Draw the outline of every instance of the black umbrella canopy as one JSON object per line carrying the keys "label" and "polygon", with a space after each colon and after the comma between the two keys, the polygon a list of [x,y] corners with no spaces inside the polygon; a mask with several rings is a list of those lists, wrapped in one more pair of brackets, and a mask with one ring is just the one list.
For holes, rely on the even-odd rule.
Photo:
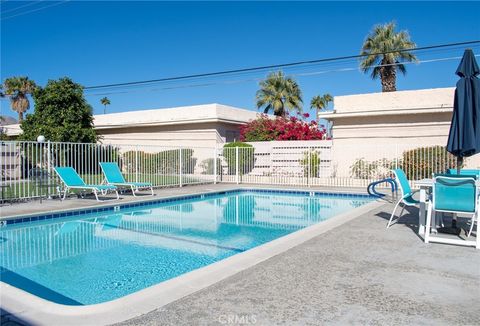
{"label": "black umbrella canopy", "polygon": [[456,85],[453,114],[447,146],[447,151],[457,156],[459,165],[456,167],[459,169],[462,163],[464,157],[468,157],[480,152],[480,81],[477,77],[480,73],[480,69],[476,61],[474,53],[471,49],[466,49],[456,73],[460,78]]}

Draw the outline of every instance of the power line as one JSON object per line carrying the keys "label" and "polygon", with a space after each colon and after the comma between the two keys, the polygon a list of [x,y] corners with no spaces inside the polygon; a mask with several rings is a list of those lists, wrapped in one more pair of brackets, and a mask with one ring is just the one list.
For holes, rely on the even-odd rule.
{"label": "power line", "polygon": [[207,73],[196,74],[179,76],[139,81],[99,85],[85,87],[86,90],[98,89],[125,86],[129,86],[153,83],[171,81],[176,81],[180,80],[204,77],[209,77],[230,74],[256,71],[268,69],[274,69],[298,66],[308,64],[315,64],[335,61],[360,58],[373,55],[382,55],[397,52],[418,51],[443,48],[457,46],[471,45],[480,43],[480,40],[473,40],[475,41],[458,42],[420,47],[398,50],[388,51],[379,53],[354,55],[328,58],[279,64],[238,69],[229,70]]}
{"label": "power line", "polygon": [[13,11],[17,11],[19,9],[27,7],[34,5],[35,5],[41,2],[46,1],[47,0],[41,0],[37,1],[27,2],[27,3],[16,7],[11,9],[5,10],[0,12],[2,15]]}
{"label": "power line", "polygon": [[[247,79],[228,80],[219,82],[207,82],[199,84],[194,84],[163,87],[159,87],[148,89],[141,89],[117,91],[104,92],[98,93],[88,94],[88,96],[102,96],[120,94],[138,93],[139,92],[152,91],[150,92],[176,89],[191,88],[205,87],[219,85],[223,85],[243,83],[255,81],[256,82],[261,80],[261,78],[251,78]],[[330,73],[339,72],[358,71],[359,67],[344,67],[344,68],[306,72],[294,73],[289,75],[295,77],[306,77]],[[456,56],[454,57],[449,57],[430,59],[423,60],[416,62],[406,62],[402,64],[419,64],[439,62],[447,61],[452,60],[457,60],[462,58],[462,56]],[[393,66],[397,64],[384,64],[382,65],[377,65],[373,67],[380,67]],[[480,55],[475,55],[475,57],[480,57]]]}
{"label": "power line", "polygon": [[52,4],[51,4],[38,8],[21,12],[20,13],[5,17],[2,17],[0,20],[5,20],[9,19],[23,15],[46,9],[52,7],[60,5],[67,2],[72,1],[70,0],[64,0],[62,1],[56,2]]}

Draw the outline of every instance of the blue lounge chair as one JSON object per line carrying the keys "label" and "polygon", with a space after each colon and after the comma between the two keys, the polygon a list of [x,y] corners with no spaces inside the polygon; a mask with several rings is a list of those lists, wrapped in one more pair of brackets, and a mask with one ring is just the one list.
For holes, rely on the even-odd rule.
{"label": "blue lounge chair", "polygon": [[419,201],[413,198],[413,194],[418,191],[412,191],[405,173],[402,169],[396,169],[392,171],[395,175],[395,178],[401,190],[401,197],[395,206],[395,207],[387,224],[387,230],[391,226],[393,219],[395,215],[395,211],[401,203],[403,206],[402,210],[400,214],[397,219],[397,220],[401,217],[404,210],[406,206],[415,206],[419,205]]}
{"label": "blue lounge chair", "polygon": [[106,195],[108,191],[115,191],[117,199],[119,199],[119,195],[116,187],[112,185],[102,185],[86,184],[84,181],[73,168],[69,167],[55,167],[54,170],[65,185],[65,189],[64,194],[62,200],[66,198],[69,190],[72,189],[91,190],[95,195],[97,201],[103,201],[98,198],[98,193]]}
{"label": "blue lounge chair", "polygon": [[102,170],[105,177],[106,183],[109,185],[113,185],[119,187],[130,187],[134,196],[136,196],[135,192],[141,189],[150,189],[152,197],[154,195],[152,183],[127,182],[123,176],[119,168],[117,163],[109,162],[101,162],[100,165]]}
{"label": "blue lounge chair", "polygon": [[[479,198],[478,189],[476,185],[476,175],[455,176],[441,175],[435,177],[432,190],[432,200],[429,202],[425,233],[425,243],[436,242],[451,244],[476,246],[475,247],[480,250],[480,239],[478,223],[479,209]],[[435,212],[445,212],[457,214],[463,214],[471,217],[471,226],[466,238],[471,236],[476,219],[477,220],[476,241],[456,239],[434,236],[431,235],[430,228]]]}

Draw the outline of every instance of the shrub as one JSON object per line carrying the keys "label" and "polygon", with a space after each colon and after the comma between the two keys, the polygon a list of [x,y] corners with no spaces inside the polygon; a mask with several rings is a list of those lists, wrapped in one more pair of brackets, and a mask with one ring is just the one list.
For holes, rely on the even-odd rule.
{"label": "shrub", "polygon": [[[213,158],[209,158],[204,160],[200,163],[200,167],[202,170],[201,174],[213,175],[215,166],[214,165],[215,162]],[[216,170],[216,175],[222,174],[221,173],[222,167],[222,163],[220,158],[217,158]]]}
{"label": "shrub", "polygon": [[358,179],[369,179],[384,178],[389,176],[390,170],[394,168],[394,163],[386,158],[381,159],[372,161],[368,161],[364,158],[358,158],[350,167],[351,176]]}
{"label": "shrub", "polygon": [[232,175],[236,174],[236,148],[239,148],[239,152],[238,167],[239,169],[238,174],[243,175],[249,173],[253,169],[255,160],[254,155],[254,148],[252,145],[240,142],[232,142],[224,145],[223,151],[223,155],[227,163],[228,169],[228,174]]}
{"label": "shrub", "polygon": [[304,176],[309,177],[319,177],[319,172],[321,160],[320,159],[320,153],[316,151],[308,151],[304,152],[304,155],[300,162],[300,163],[303,168],[304,174]]}
{"label": "shrub", "polygon": [[276,117],[274,120],[267,115],[263,114],[241,127],[241,131],[240,140],[249,142],[253,141],[294,140],[323,140],[326,133],[324,126],[319,127],[315,121],[306,122],[294,117]]}
{"label": "shrub", "polygon": [[131,151],[124,153],[122,162],[124,171],[132,173],[136,171],[137,165],[139,170],[140,171],[158,174],[178,174],[180,167],[180,153],[181,151],[182,163],[182,174],[189,174],[193,173],[196,162],[196,158],[193,157],[193,149],[186,148],[184,149],[175,149],[163,151],[155,153],[148,153],[141,151]]}
{"label": "shrub", "polygon": [[408,178],[414,180],[432,177],[432,173],[443,173],[447,171],[447,169],[456,167],[456,157],[448,153],[444,146],[433,146],[429,147],[421,147],[403,152],[403,168]]}
{"label": "shrub", "polygon": [[55,143],[51,145],[50,155],[48,152],[48,144],[44,143],[40,145],[36,143],[24,143],[20,148],[22,153],[24,170],[23,174],[25,178],[30,172],[30,170],[36,168],[47,168],[48,162],[50,162],[51,167],[58,166],[68,166],[73,167],[79,174],[102,174],[99,162],[106,161],[110,161],[117,162],[119,155],[119,151],[117,147],[110,145],[86,144],[73,144],[69,146],[62,147]]}

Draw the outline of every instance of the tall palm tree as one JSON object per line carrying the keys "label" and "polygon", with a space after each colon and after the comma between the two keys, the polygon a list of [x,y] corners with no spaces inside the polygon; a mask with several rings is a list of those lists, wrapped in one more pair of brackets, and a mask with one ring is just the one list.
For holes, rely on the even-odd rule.
{"label": "tall palm tree", "polygon": [[403,62],[417,62],[416,56],[407,50],[417,47],[416,44],[410,40],[410,34],[406,31],[395,32],[396,25],[393,21],[389,23],[375,26],[365,40],[360,54],[364,56],[359,66],[365,74],[371,71],[372,79],[381,78],[382,92],[387,92],[396,91],[396,80],[397,70],[406,75],[406,68]]}
{"label": "tall palm tree", "polygon": [[105,97],[100,100],[100,101],[103,106],[104,104],[104,114],[106,113],[106,109],[107,105],[110,105],[111,104],[110,100],[106,97]]}
{"label": "tall palm tree", "polygon": [[27,96],[33,93],[37,87],[37,86],[33,80],[29,80],[28,77],[12,77],[6,79],[3,85],[5,89],[5,95],[9,96],[10,98],[12,110],[16,111],[18,114],[18,121],[20,124],[23,120],[23,114],[29,109],[30,105],[29,100]]}
{"label": "tall palm tree", "polygon": [[319,112],[327,107],[329,103],[333,101],[333,96],[327,93],[321,96],[319,95],[313,97],[310,104],[311,108],[315,108],[316,112],[316,119],[318,123],[318,116]]}
{"label": "tall palm tree", "polygon": [[264,108],[264,113],[268,113],[271,109],[275,116],[285,116],[288,110],[302,110],[302,93],[297,82],[291,77],[287,76],[286,77],[282,71],[273,72],[268,75],[266,79],[260,82],[260,88],[256,94],[257,108]]}

